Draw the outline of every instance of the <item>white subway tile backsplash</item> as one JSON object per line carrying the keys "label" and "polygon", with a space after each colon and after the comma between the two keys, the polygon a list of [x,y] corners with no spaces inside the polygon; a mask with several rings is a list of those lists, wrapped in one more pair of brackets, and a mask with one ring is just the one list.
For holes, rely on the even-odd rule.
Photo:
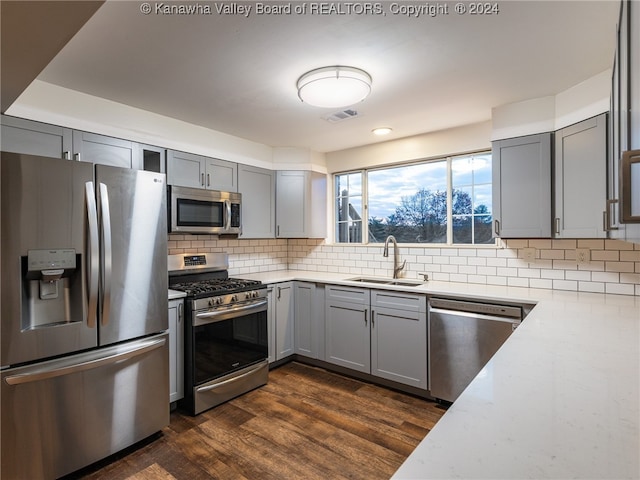
{"label": "white subway tile backsplash", "polygon": [[[583,240],[518,239],[501,241],[498,248],[486,246],[470,247],[400,247],[401,260],[408,260],[405,275],[409,278],[418,278],[421,272],[429,273],[431,280],[577,291],[640,295],[640,246],[614,240],[591,239]],[[263,239],[257,240],[227,239],[221,240],[214,236],[198,235],[171,235],[167,246],[170,253],[226,252],[230,254],[230,275],[290,269],[343,273],[350,275],[392,276],[393,258],[382,258],[382,245],[326,245],[323,240],[305,239]],[[591,262],[578,265],[575,259],[575,247],[590,249]],[[518,257],[519,250],[527,247],[536,248],[536,260],[530,263]]]}

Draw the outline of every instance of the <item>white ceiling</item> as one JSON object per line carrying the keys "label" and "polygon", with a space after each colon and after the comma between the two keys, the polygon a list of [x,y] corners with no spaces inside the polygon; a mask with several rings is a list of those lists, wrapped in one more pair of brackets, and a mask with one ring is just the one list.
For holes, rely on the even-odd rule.
{"label": "white ceiling", "polygon": [[[453,12],[454,2],[448,3],[449,15],[413,18],[390,13],[391,2],[381,2],[384,15],[255,15],[255,1],[235,3],[254,7],[250,17],[217,14],[216,7],[230,2],[197,2],[201,6],[209,5],[213,14],[183,15],[141,14],[139,1],[107,1],[39,75],[40,80],[143,109],[272,146],[306,147],[321,153],[473,123],[490,119],[492,107],[558,93],[612,66],[615,27],[619,5],[617,1],[535,1],[501,0],[498,15],[459,15]],[[335,111],[312,107],[299,101],[295,87],[297,78],[310,69],[336,64],[356,66],[369,72],[373,78],[372,93],[366,100],[354,106],[360,116],[338,123],[329,123],[322,117]],[[370,133],[377,126],[392,126],[392,135],[379,139]],[[152,9],[161,2],[150,1]]]}

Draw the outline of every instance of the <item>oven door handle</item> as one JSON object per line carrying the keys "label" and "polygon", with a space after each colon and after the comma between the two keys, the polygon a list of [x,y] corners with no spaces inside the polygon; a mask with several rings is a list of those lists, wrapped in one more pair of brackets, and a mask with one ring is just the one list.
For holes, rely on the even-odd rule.
{"label": "oven door handle", "polygon": [[214,390],[225,385],[236,382],[244,378],[253,374],[257,371],[265,367],[264,363],[261,363],[254,368],[249,371],[237,376],[228,379],[214,384],[201,387],[195,389],[195,393],[204,393],[209,391]]}
{"label": "oven door handle", "polygon": [[199,313],[194,313],[193,324],[194,326],[198,326],[224,320],[242,315],[256,313],[267,310],[267,299],[248,305],[221,310],[210,311]]}

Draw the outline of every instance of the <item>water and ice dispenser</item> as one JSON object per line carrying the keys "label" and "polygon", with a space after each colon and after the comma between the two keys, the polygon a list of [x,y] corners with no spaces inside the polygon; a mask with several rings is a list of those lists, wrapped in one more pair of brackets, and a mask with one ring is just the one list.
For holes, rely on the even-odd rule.
{"label": "water and ice dispenser", "polygon": [[81,260],[75,249],[40,249],[28,251],[28,255],[22,257],[22,274],[23,278],[22,303],[22,330],[82,320],[82,295]]}

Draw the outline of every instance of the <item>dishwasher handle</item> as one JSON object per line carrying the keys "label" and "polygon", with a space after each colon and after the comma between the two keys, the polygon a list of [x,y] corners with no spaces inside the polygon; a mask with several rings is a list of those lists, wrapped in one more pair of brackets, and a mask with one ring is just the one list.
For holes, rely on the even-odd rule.
{"label": "dishwasher handle", "polygon": [[435,298],[431,298],[429,302],[430,307],[430,311],[446,311],[453,314],[469,314],[475,316],[485,316],[508,321],[518,320],[522,320],[523,316],[522,311],[522,307],[510,305],[487,304],[469,301]]}

